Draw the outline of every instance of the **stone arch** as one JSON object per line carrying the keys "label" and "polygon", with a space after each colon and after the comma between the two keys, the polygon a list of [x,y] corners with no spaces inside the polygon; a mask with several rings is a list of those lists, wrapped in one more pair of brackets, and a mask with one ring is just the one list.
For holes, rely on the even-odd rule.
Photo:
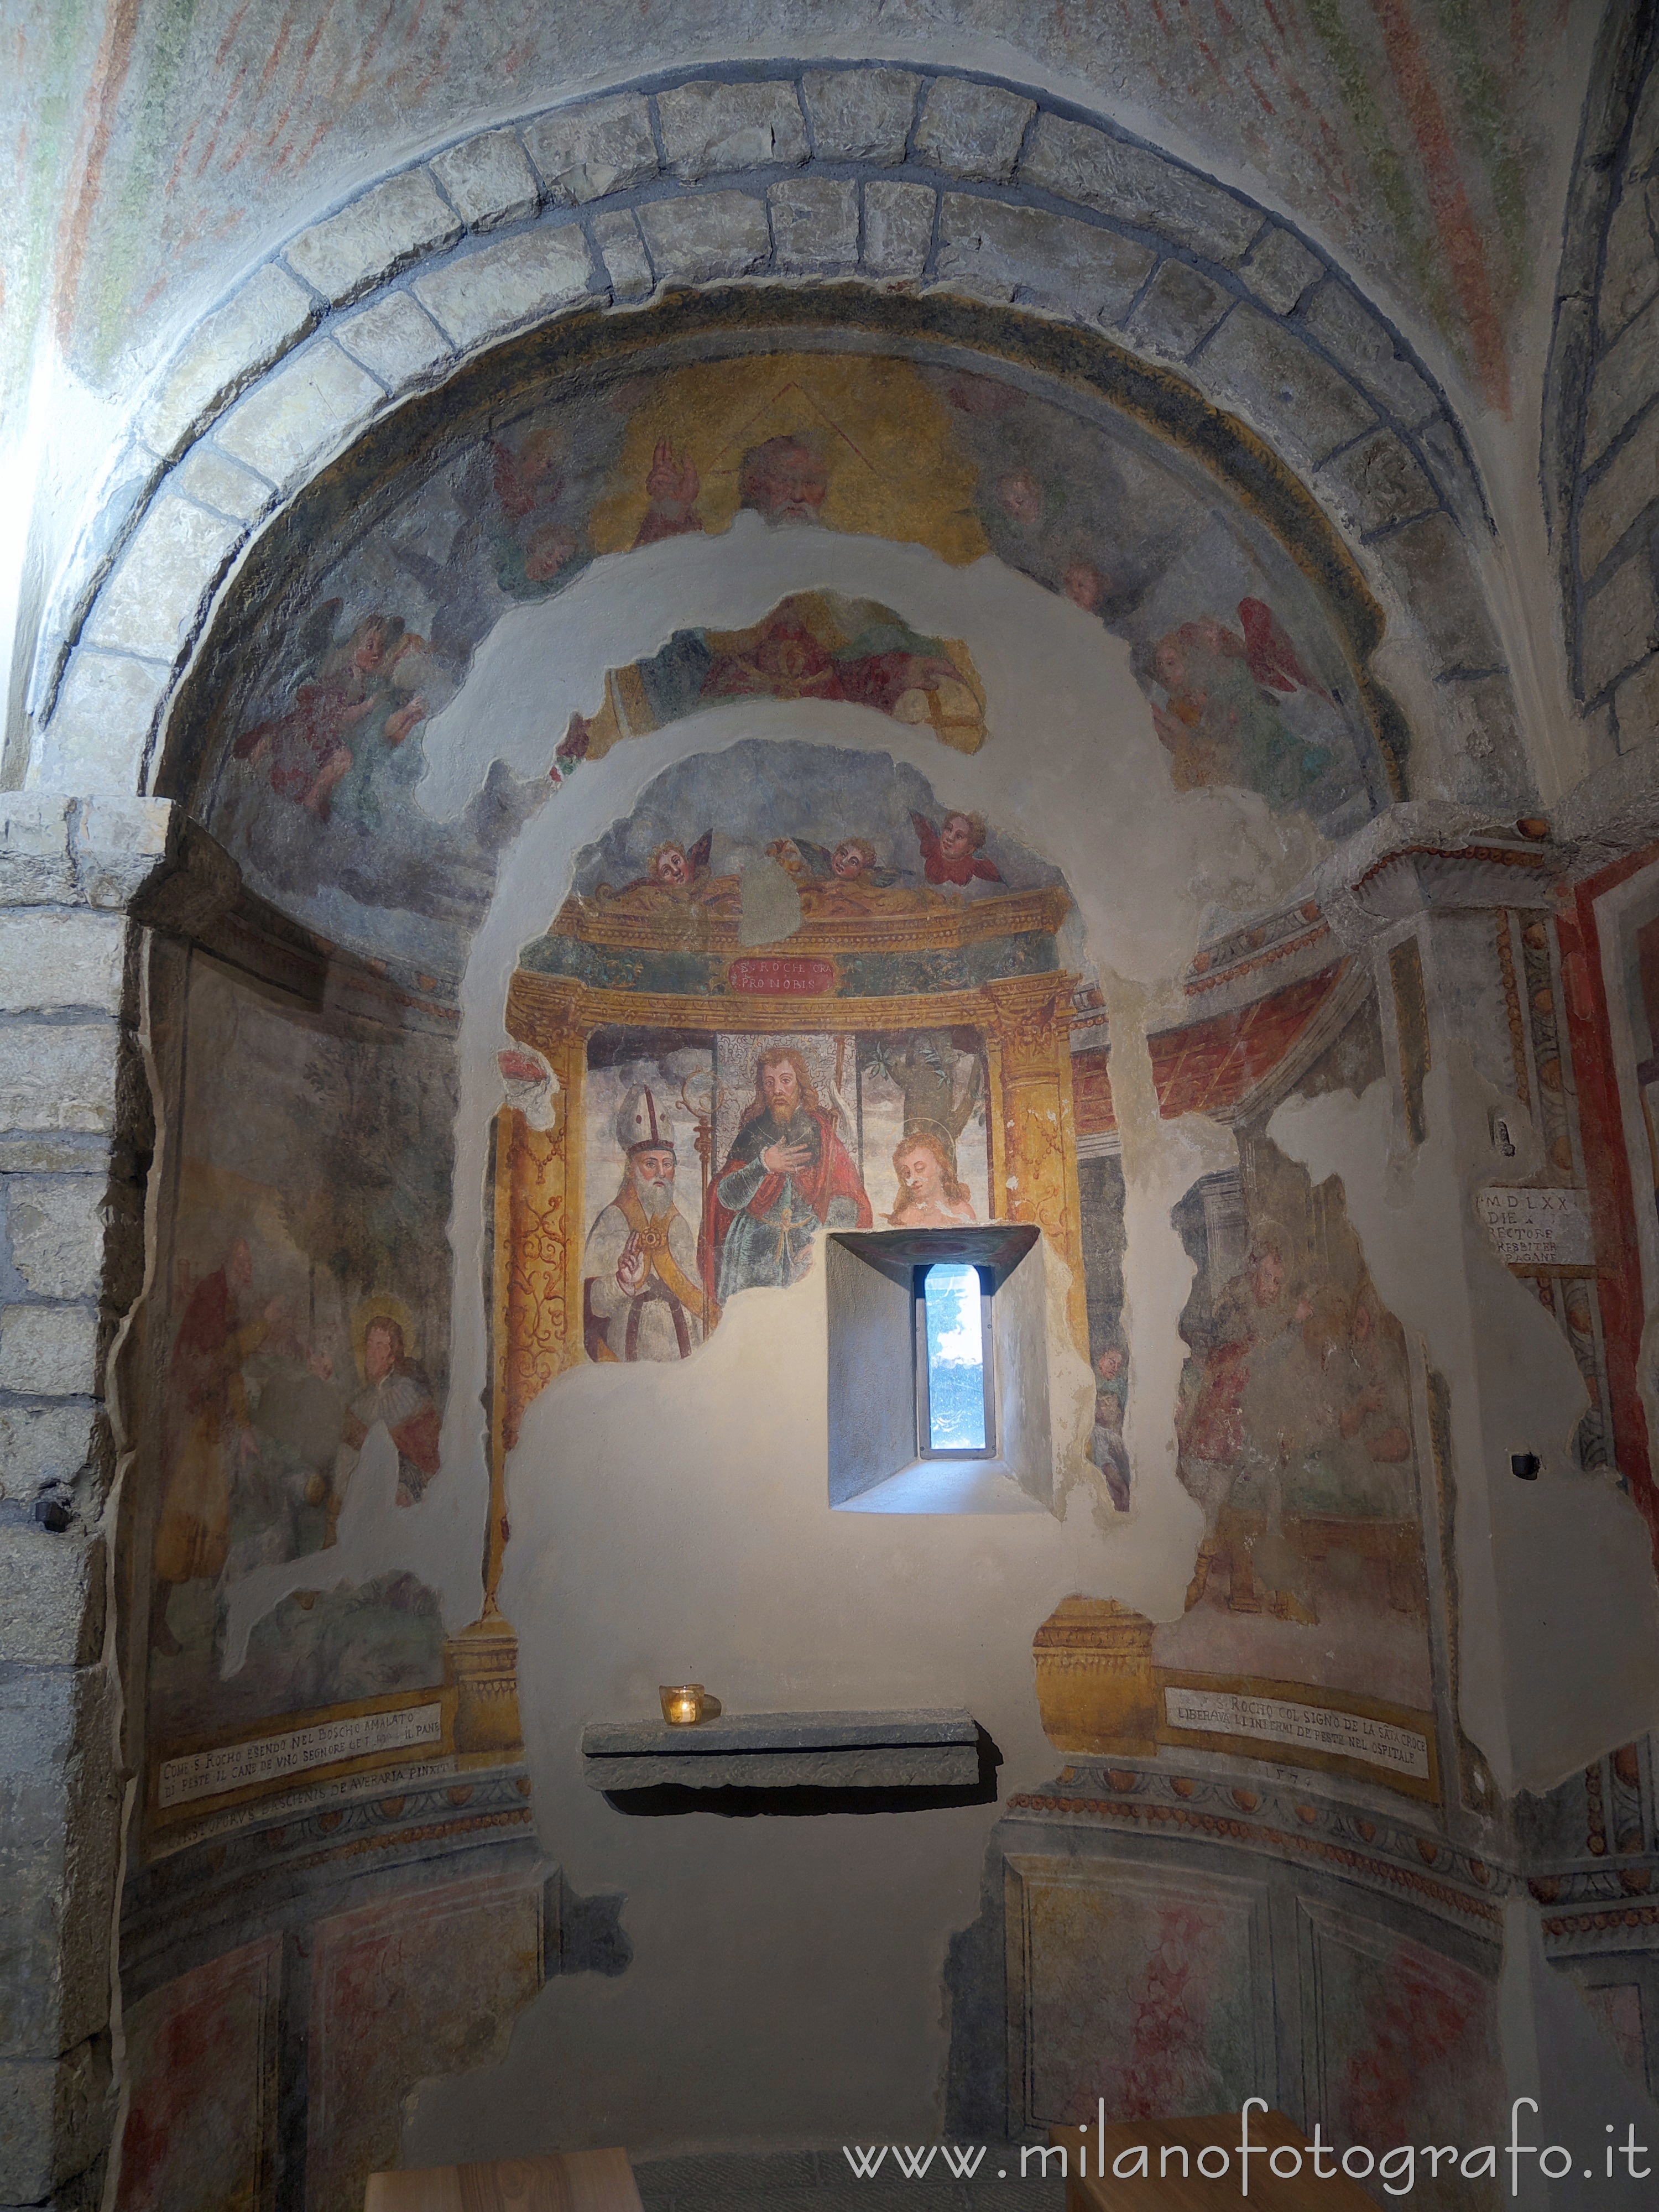
{"label": "stone arch", "polygon": [[1652,212],[1659,204],[1659,51],[1648,13],[1609,13],[1596,54],[1572,179],[1556,295],[1544,410],[1542,477],[1554,545],[1572,692],[1590,723],[1592,769],[1646,743],[1659,721],[1659,561],[1654,544],[1656,453],[1659,452],[1658,385],[1650,335],[1659,280]]}
{"label": "stone arch", "polygon": [[52,788],[158,790],[198,643],[228,578],[263,562],[273,527],[322,483],[349,483],[354,442],[377,454],[407,435],[408,401],[441,388],[447,407],[477,371],[644,338],[668,296],[684,324],[690,287],[709,321],[918,330],[1094,386],[1193,453],[1261,511],[1351,612],[1361,669],[1382,639],[1385,600],[1419,677],[1413,717],[1424,760],[1412,788],[1511,808],[1529,789],[1508,674],[1480,580],[1479,546],[1491,523],[1466,441],[1448,403],[1410,349],[1330,260],[1254,202],[1050,96],[980,76],[840,64],[659,77],[460,140],[376,182],[287,242],[201,325],[156,380],[109,472],[110,494],[62,581],[36,663],[28,782]]}

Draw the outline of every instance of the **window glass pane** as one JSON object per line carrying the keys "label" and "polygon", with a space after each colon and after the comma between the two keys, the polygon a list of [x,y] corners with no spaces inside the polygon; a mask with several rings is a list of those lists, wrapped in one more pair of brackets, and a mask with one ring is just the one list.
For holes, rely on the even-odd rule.
{"label": "window glass pane", "polygon": [[937,1263],[929,1267],[925,1281],[930,1446],[933,1450],[986,1449],[984,1408],[984,1359],[980,1283],[976,1268],[965,1263]]}

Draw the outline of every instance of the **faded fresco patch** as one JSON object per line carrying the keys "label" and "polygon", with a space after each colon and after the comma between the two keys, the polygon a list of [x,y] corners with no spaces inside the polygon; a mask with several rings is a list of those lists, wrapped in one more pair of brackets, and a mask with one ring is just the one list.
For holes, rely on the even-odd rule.
{"label": "faded fresco patch", "polygon": [[1014,1860],[1010,1902],[1010,1983],[1029,2019],[1023,2118],[1027,2127],[1093,2120],[1103,2101],[1108,2122],[1234,2110],[1257,2089],[1261,2066],[1259,1937],[1250,1903],[1192,1878],[1182,1884],[1098,1863]]}
{"label": "faded fresco patch", "polygon": [[357,2212],[369,2173],[396,2166],[405,2097],[422,2080],[498,2063],[517,2017],[541,1988],[546,1940],[543,1872],[491,1873],[362,1905],[319,1921],[312,1938],[311,2012],[307,2057],[309,2122],[304,2187],[307,2212]]}
{"label": "faded fresco patch", "polygon": [[269,1934],[185,1972],[125,2007],[123,2019],[130,2097],[120,2150],[121,2203],[130,2212],[269,2212],[276,2204],[279,2008],[283,1938]]}
{"label": "faded fresco patch", "polygon": [[199,957],[192,961],[180,1019],[184,1087],[161,1298],[148,1337],[146,1385],[158,1410],[161,1465],[136,1537],[149,1577],[148,1688],[152,1743],[221,1737],[283,1713],[331,1707],[440,1680],[441,1626],[434,1593],[395,1566],[343,1579],[330,1560],[345,1518],[359,1528],[415,1510],[440,1474],[439,1424],[447,1380],[451,1261],[446,1239],[455,1096],[452,1055],[442,1036],[307,1013]]}
{"label": "faded fresco patch", "polygon": [[[1344,1914],[1310,1906],[1304,1899],[1305,1965],[1319,2030],[1311,2086],[1328,2138],[1370,2147],[1378,2155],[1396,2144],[1455,2144],[1473,2156],[1476,2147],[1501,2141],[1506,2096],[1498,2042],[1497,1991],[1492,1980],[1420,1943]],[[1439,2212],[1485,2212],[1503,2198],[1497,2178],[1429,2169],[1425,2160],[1417,2173],[1413,2195]]]}
{"label": "faded fresco patch", "polygon": [[[1158,1663],[1372,1696],[1419,1711],[1432,1705],[1416,1434],[1406,1334],[1376,1295],[1336,1177],[1316,1186],[1251,1122],[1238,1127],[1239,1168],[1204,1179],[1176,1211],[1176,1223],[1198,1272],[1180,1326],[1188,1348],[1177,1412],[1180,1480],[1205,1510],[1205,1528],[1182,1620],[1160,1628],[1153,1647]],[[1339,1040],[1328,1056],[1352,1075],[1353,1042]],[[1349,1024],[1364,1046],[1373,1034],[1368,1009]],[[1307,1090],[1329,1087],[1322,1065],[1304,1079]]]}

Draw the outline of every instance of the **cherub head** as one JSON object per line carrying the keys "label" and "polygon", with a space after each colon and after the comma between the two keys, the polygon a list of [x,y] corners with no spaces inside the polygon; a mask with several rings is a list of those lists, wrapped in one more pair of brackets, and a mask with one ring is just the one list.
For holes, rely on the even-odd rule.
{"label": "cherub head", "polygon": [[678,889],[690,887],[693,878],[691,865],[683,847],[678,842],[669,841],[659,846],[651,854],[647,872],[651,880],[665,887]]}
{"label": "cherub head", "polygon": [[961,859],[978,851],[985,843],[988,834],[986,823],[977,814],[962,811],[954,811],[945,816],[939,835],[940,851],[950,859]]}
{"label": "cherub head", "polygon": [[549,522],[533,532],[526,544],[524,570],[526,580],[533,583],[555,578],[574,556],[578,547],[574,533],[562,525]]}
{"label": "cherub head", "polygon": [[367,617],[353,629],[349,648],[351,665],[363,674],[376,674],[396,660],[406,627],[403,618],[376,614]]}
{"label": "cherub head", "polygon": [[1093,612],[1098,610],[1107,593],[1109,580],[1097,568],[1085,562],[1076,562],[1068,566],[1063,576],[1062,587],[1066,596],[1084,612]]}
{"label": "cherub head", "polygon": [[876,865],[875,848],[866,839],[855,836],[844,839],[833,849],[830,863],[832,872],[836,877],[848,881],[856,880]]}
{"label": "cherub head", "polygon": [[1184,690],[1187,679],[1186,663],[1180,640],[1176,633],[1171,632],[1158,640],[1152,649],[1152,660],[1154,678],[1174,695]]}
{"label": "cherub head", "polygon": [[997,483],[996,494],[999,501],[1012,520],[1023,525],[1034,525],[1042,519],[1042,498],[1041,489],[1033,477],[1024,470],[1005,474]]}

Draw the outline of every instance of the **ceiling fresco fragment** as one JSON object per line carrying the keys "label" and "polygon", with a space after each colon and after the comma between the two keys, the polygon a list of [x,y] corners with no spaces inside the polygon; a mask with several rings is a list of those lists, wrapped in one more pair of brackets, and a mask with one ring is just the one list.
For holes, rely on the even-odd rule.
{"label": "ceiling fresco fragment", "polygon": [[999,740],[999,711],[974,664],[972,641],[920,635],[896,608],[822,592],[793,594],[747,631],[676,630],[646,659],[609,672],[574,719],[550,729],[539,759],[495,760],[454,819],[440,821],[422,801],[428,725],[464,698],[475,654],[505,613],[557,598],[600,562],[678,540],[719,538],[742,516],[778,531],[873,537],[924,547],[952,568],[989,559],[1056,593],[1127,643],[1174,791],[1237,788],[1334,838],[1358,828],[1387,798],[1387,775],[1354,673],[1312,587],[1264,528],[1127,422],[1090,420],[1003,379],[904,359],[771,352],[641,374],[540,404],[459,443],[377,502],[356,538],[307,550],[312,585],[275,599],[216,709],[222,739],[207,818],[255,884],[337,940],[453,975],[490,894],[497,854],[575,766],[632,736],[738,697],[833,700],[919,725],[962,752]]}

